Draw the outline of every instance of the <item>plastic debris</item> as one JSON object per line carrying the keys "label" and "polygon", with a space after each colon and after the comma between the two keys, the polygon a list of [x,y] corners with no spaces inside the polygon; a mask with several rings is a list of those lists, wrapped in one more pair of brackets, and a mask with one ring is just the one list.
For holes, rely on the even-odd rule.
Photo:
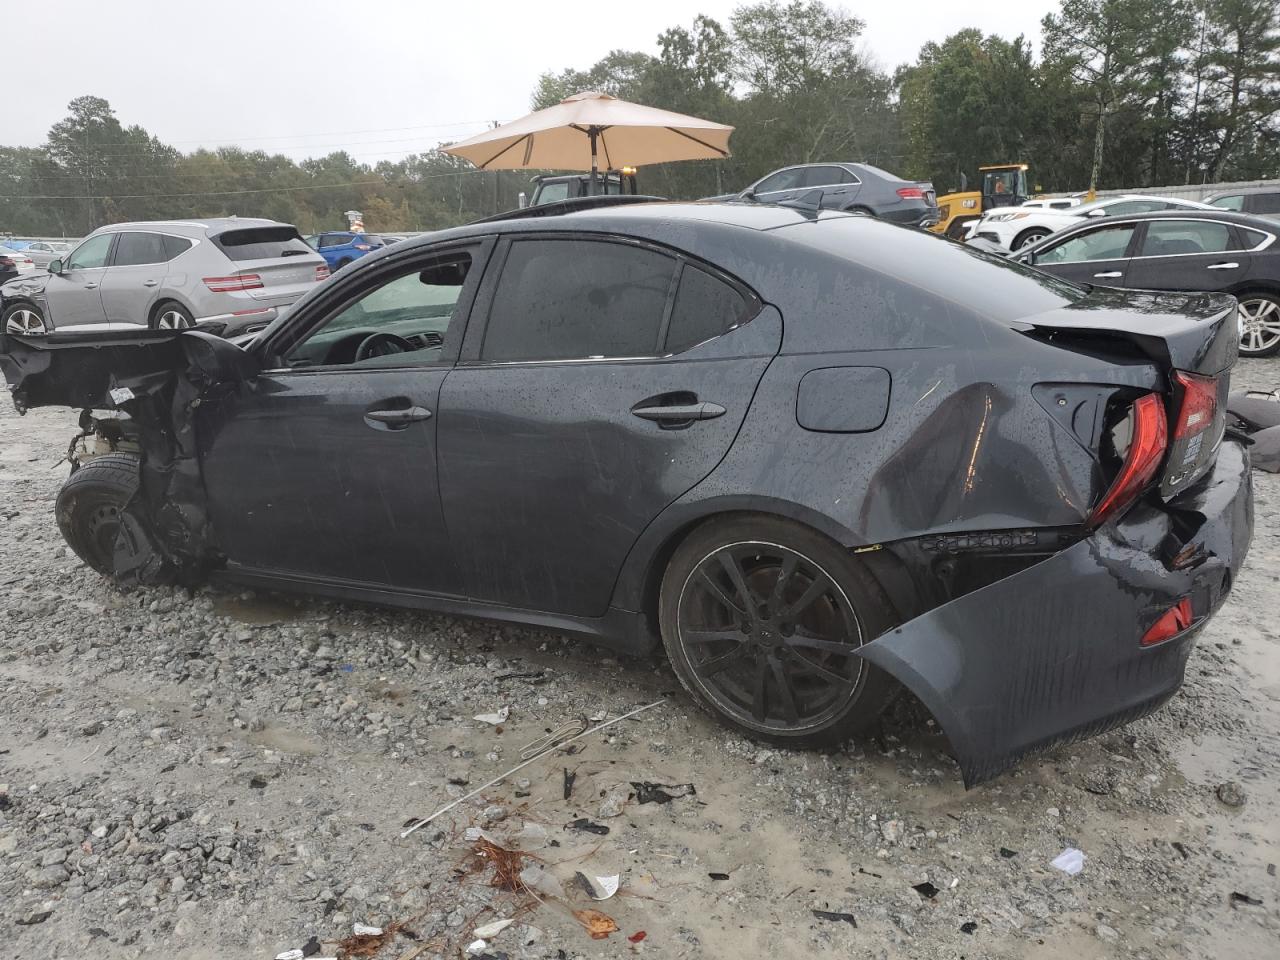
{"label": "plastic debris", "polygon": [[856,929],[858,925],[855,917],[851,914],[846,912],[830,911],[814,909],[810,911],[814,917],[818,919],[830,922],[846,922]]}
{"label": "plastic debris", "polygon": [[563,800],[570,800],[577,774],[566,767],[563,770]]}
{"label": "plastic debris", "polygon": [[960,926],[960,932],[972,935],[978,928],[978,923],[971,921],[967,921]]}
{"label": "plastic debris", "polygon": [[301,948],[294,948],[280,953],[275,956],[275,960],[302,960],[304,955]]}
{"label": "plastic debris", "polygon": [[631,787],[635,790],[637,799],[640,804],[654,803],[665,804],[675,799],[696,795],[696,788],[693,783],[673,784],[666,784],[647,782],[631,782]]}
{"label": "plastic debris", "polygon": [[318,955],[321,951],[321,945],[316,936],[311,936],[301,949],[303,958],[309,958]]}
{"label": "plastic debris", "polygon": [[501,919],[476,927],[473,932],[474,936],[482,940],[488,940],[494,938],[509,926],[515,922],[513,919]]}
{"label": "plastic debris", "polygon": [[647,936],[646,931],[641,930],[627,937],[628,941],[634,944],[642,942]]}
{"label": "plastic debris", "polygon": [[1077,875],[1082,871],[1087,855],[1075,848],[1067,848],[1057,857],[1051,861],[1051,866],[1071,876]]}
{"label": "plastic debris", "polygon": [[610,934],[619,930],[615,921],[607,915],[592,909],[573,911],[573,915],[584,927],[592,939],[600,940],[607,939]]}
{"label": "plastic debris", "polygon": [[608,789],[597,811],[597,815],[602,819],[606,819],[618,817],[623,813],[631,795],[630,788],[626,783],[614,785]]}
{"label": "plastic debris", "polygon": [[730,879],[730,874],[723,872],[711,872],[707,875],[710,879],[718,881],[726,881]]}
{"label": "plastic debris", "polygon": [[591,876],[580,871],[576,873],[576,878],[579,884],[594,900],[601,901],[609,899],[617,892],[620,884],[620,875],[602,876]]}
{"label": "plastic debris", "polygon": [[610,827],[596,823],[586,818],[580,818],[571,822],[566,828],[602,836],[607,835],[610,831]]}
{"label": "plastic debris", "polygon": [[912,887],[922,898],[930,900],[934,899],[940,890],[933,883],[926,881],[921,883],[912,885]]}
{"label": "plastic debris", "polygon": [[564,895],[563,887],[555,877],[538,864],[529,864],[522,869],[518,876],[518,880],[522,888],[541,896],[563,899]]}
{"label": "plastic debris", "polygon": [[382,936],[383,932],[383,928],[366,925],[357,922],[353,926],[353,935],[358,936],[370,936],[375,937]]}
{"label": "plastic debris", "polygon": [[496,839],[482,828],[473,826],[467,828],[464,832],[464,839],[468,842],[473,843],[480,840],[486,841],[497,846],[499,845]]}
{"label": "plastic debris", "polygon": [[999,852],[1000,856],[1007,859],[1015,857],[1019,854],[1015,851],[1005,847],[1000,847]]}
{"label": "plastic debris", "polygon": [[494,725],[502,724],[508,719],[510,712],[510,707],[505,705],[496,712],[477,715],[473,717],[474,720]]}
{"label": "plastic debris", "polygon": [[466,953],[471,956],[478,956],[486,951],[487,945],[486,941],[482,939],[477,939],[466,946]]}
{"label": "plastic debris", "polygon": [[1229,902],[1232,909],[1236,909],[1240,903],[1249,906],[1259,906],[1263,905],[1263,900],[1248,895],[1237,891],[1232,891],[1229,896]]}

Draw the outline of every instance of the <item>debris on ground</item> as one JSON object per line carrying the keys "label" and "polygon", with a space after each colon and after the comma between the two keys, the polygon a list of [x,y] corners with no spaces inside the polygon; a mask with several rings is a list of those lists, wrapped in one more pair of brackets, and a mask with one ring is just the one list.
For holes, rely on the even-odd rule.
{"label": "debris on ground", "polygon": [[605,793],[596,815],[603,819],[609,819],[621,816],[631,796],[630,786],[624,783],[611,786]]}
{"label": "debris on ground", "polygon": [[912,885],[912,888],[924,899],[933,900],[939,892],[939,888],[929,881],[924,882]]}
{"label": "debris on ground", "polygon": [[573,915],[583,926],[592,939],[600,940],[607,939],[610,934],[619,930],[615,921],[607,915],[593,909],[573,910]]}
{"label": "debris on ground", "polygon": [[539,864],[534,863],[526,866],[521,870],[517,878],[522,889],[544,897],[564,899],[564,890],[559,881]]}
{"label": "debris on ground", "polygon": [[575,780],[577,775],[576,771],[572,772],[566,767],[563,770],[563,800],[568,801],[571,797]]}
{"label": "debris on ground", "polygon": [[1215,793],[1219,801],[1227,806],[1235,808],[1243,807],[1247,800],[1244,788],[1237,781],[1225,781],[1217,786]]}
{"label": "debris on ground", "polygon": [[494,938],[509,926],[515,922],[515,919],[507,918],[493,921],[476,927],[473,932],[474,936],[482,940],[489,940]]}
{"label": "debris on ground", "polygon": [[1263,900],[1251,896],[1237,891],[1232,891],[1229,896],[1229,900],[1230,906],[1234,909],[1241,904],[1249,906],[1263,906]]}
{"label": "debris on ground", "polygon": [[693,783],[675,784],[666,784],[647,782],[633,782],[629,785],[634,789],[638,803],[642,805],[650,803],[666,804],[675,799],[696,795],[697,791]]}
{"label": "debris on ground", "polygon": [[972,935],[978,928],[978,923],[971,921],[965,921],[960,927],[960,932]]}
{"label": "debris on ground", "polygon": [[617,892],[620,884],[620,875],[600,876],[592,876],[578,870],[575,877],[578,883],[591,898],[598,901],[607,900]]}
{"label": "debris on ground", "polygon": [[730,879],[730,874],[723,872],[711,872],[707,874],[710,879],[718,881],[726,881]]}
{"label": "debris on ground", "polygon": [[1008,859],[1018,856],[1017,851],[1015,851],[1006,847],[999,847],[999,855],[1003,858]]}
{"label": "debris on ground", "polygon": [[606,835],[611,831],[608,826],[596,823],[586,818],[578,818],[567,825],[566,829],[570,829],[602,836]]}
{"label": "debris on ground", "polygon": [[844,922],[856,928],[858,925],[855,917],[851,914],[846,912],[832,911],[814,909],[810,912],[817,919],[829,922]]}
{"label": "debris on ground", "polygon": [[1086,855],[1076,848],[1067,848],[1051,861],[1051,866],[1069,875],[1077,875],[1082,871]]}
{"label": "debris on ground", "polygon": [[640,943],[646,939],[647,935],[646,931],[640,930],[627,937],[628,941],[634,944]]}
{"label": "debris on ground", "polygon": [[510,714],[510,707],[505,705],[497,711],[490,713],[480,714],[473,717],[474,720],[496,726],[505,722],[508,718]]}

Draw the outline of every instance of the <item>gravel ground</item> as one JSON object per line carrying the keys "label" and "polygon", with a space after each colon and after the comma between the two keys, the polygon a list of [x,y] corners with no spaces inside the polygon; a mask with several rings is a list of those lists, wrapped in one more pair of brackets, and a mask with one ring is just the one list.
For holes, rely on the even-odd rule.
{"label": "gravel ground", "polygon": [[[764,749],[730,733],[691,708],[664,663],[619,661],[554,636],[479,622],[217,589],[120,591],[84,567],[63,545],[51,514],[74,414],[44,409],[19,419],[6,404],[0,415],[0,718],[0,928],[15,958],[269,958],[295,947],[334,957],[355,923],[405,928],[386,937],[378,958],[459,956],[480,923],[516,918],[477,953],[499,958],[812,956],[829,951],[856,957],[1189,957],[1275,958],[1280,937],[1280,633],[1276,625],[1280,547],[1280,477],[1257,473],[1256,539],[1231,600],[1201,637],[1184,689],[1158,714],[1117,732],[1032,759],[967,793],[937,728],[916,704],[899,702],[876,735],[829,754]],[[402,841],[400,827],[519,763],[522,746],[569,719],[619,713],[665,696],[662,706],[580,742],[576,753],[542,760]],[[519,896],[490,885],[496,869],[463,834],[475,824],[563,884],[564,898]],[[596,904],[573,881],[575,872],[622,876],[618,895]],[[642,804],[633,783],[695,784],[696,794]],[[1236,383],[1275,387],[1280,362],[1242,361]],[[574,912],[594,907],[615,921],[620,931],[594,941]],[[1071,878],[1048,865],[1067,846],[1086,852],[1084,871]],[[470,718],[507,706],[511,716],[498,726]],[[609,828],[606,836],[571,827],[579,818]],[[565,770],[577,776],[565,800]]]}

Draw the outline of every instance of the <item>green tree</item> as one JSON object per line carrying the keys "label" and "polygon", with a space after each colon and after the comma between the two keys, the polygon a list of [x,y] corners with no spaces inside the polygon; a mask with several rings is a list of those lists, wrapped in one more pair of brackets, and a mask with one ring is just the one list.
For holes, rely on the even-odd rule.
{"label": "green tree", "polygon": [[1238,175],[1255,176],[1280,157],[1280,45],[1280,9],[1273,0],[1206,0],[1204,7],[1207,33],[1204,79],[1203,125],[1209,142],[1207,162],[1209,179],[1218,181],[1235,168]]}

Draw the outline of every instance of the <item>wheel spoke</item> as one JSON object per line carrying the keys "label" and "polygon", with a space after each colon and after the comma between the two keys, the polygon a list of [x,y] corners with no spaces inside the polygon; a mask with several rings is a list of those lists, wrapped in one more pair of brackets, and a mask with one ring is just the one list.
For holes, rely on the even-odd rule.
{"label": "wheel spoke", "polygon": [[832,586],[831,581],[825,575],[820,573],[811,583],[799,599],[782,611],[779,611],[778,616],[783,619],[795,619],[822,596]]}
{"label": "wheel spoke", "polygon": [[743,606],[753,620],[757,618],[756,601],[744,578],[743,572],[736,558],[726,550],[718,553],[717,558],[728,575],[737,595]]}
{"label": "wheel spoke", "polygon": [[722,630],[690,629],[681,631],[681,639],[688,643],[699,644],[707,644],[717,642],[725,642],[742,643],[743,635],[735,630]]}
{"label": "wheel spoke", "polygon": [[847,686],[852,685],[853,680],[841,674],[811,660],[797,653],[794,657],[795,661],[810,671],[834,683]]}
{"label": "wheel spoke", "polygon": [[784,558],[779,570],[771,595],[769,603],[775,609],[781,608],[786,587],[794,574],[798,563],[796,556],[788,553]]}
{"label": "wheel spoke", "polygon": [[769,656],[769,664],[778,688],[783,710],[788,720],[794,723],[799,720],[799,714],[790,680],[786,673],[784,666],[776,657]]}
{"label": "wheel spoke", "polygon": [[766,720],[766,690],[768,671],[766,660],[762,657],[757,659],[756,672],[752,705],[752,713],[756,720],[762,722]]}
{"label": "wheel spoke", "polygon": [[743,657],[745,648],[740,646],[725,654],[710,659],[695,665],[695,669],[698,674],[704,677],[716,675],[739,660]]}
{"label": "wheel spoke", "polygon": [[853,648],[850,644],[826,639],[798,630],[792,636],[787,638],[788,645],[795,647],[800,647],[847,656],[853,653]]}
{"label": "wheel spoke", "polygon": [[739,617],[748,617],[748,612],[736,603],[710,575],[706,570],[701,570],[699,574],[703,583],[721,603]]}

